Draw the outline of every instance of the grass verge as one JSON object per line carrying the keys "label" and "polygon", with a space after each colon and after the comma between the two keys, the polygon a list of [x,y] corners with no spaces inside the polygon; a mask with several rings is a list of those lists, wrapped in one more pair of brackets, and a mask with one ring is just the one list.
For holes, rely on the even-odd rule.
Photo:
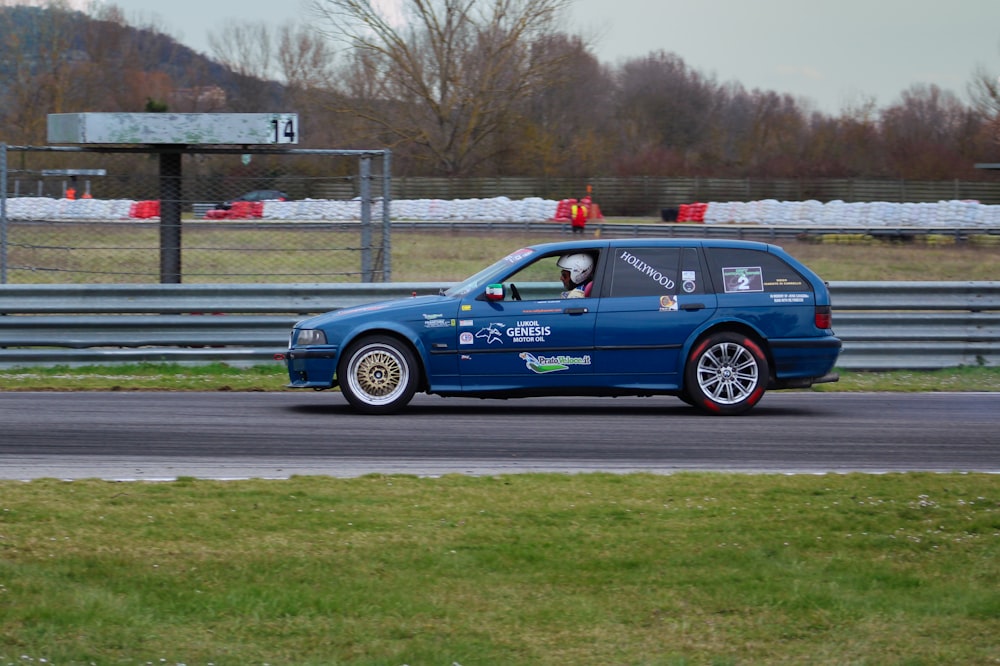
{"label": "grass verge", "polygon": [[420,479],[401,475],[354,478],[294,477],[290,480],[221,482],[186,479],[160,484],[48,480],[0,483],[0,664],[260,664],[329,665],[340,664],[559,664],[987,664],[1000,655],[1000,495],[996,476],[915,474],[799,476],[688,474],[669,475],[529,475]]}
{"label": "grass verge", "polygon": [[[284,366],[276,362],[248,367],[234,367],[220,363],[191,366],[152,363],[72,367],[65,366],[37,367],[0,370],[0,390],[43,391],[99,390],[108,391],[131,390],[206,391],[283,391],[288,379]],[[932,371],[916,371],[902,370],[879,372],[860,372],[840,371],[840,382],[813,386],[812,391],[1000,391],[1000,367],[959,367]]]}

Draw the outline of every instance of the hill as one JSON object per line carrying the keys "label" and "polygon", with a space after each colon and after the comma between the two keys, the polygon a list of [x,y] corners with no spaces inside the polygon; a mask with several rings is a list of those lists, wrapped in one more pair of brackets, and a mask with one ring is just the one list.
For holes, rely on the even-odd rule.
{"label": "hill", "polygon": [[240,74],[152,28],[131,26],[113,12],[108,18],[96,18],[75,10],[21,6],[2,6],[0,10],[0,31],[6,36],[0,45],[0,99],[6,115],[11,115],[12,107],[27,105],[53,111],[144,111],[148,99],[163,103],[168,111],[250,111],[274,106],[282,96],[282,85],[272,81],[260,81]]}

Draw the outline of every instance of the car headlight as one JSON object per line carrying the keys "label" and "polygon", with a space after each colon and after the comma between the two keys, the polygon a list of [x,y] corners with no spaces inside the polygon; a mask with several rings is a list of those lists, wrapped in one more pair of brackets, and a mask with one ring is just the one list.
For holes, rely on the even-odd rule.
{"label": "car headlight", "polygon": [[325,345],[327,341],[324,331],[317,329],[299,329],[295,342],[296,346]]}

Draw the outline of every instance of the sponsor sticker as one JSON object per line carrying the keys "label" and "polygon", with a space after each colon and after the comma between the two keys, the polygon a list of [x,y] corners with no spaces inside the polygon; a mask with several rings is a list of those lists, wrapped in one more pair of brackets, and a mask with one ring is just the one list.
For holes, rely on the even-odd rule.
{"label": "sponsor sticker", "polygon": [[540,343],[546,341],[547,336],[551,335],[552,329],[547,325],[540,325],[537,320],[518,320],[514,326],[506,326],[502,323],[494,322],[476,332],[475,339],[485,339],[488,345],[496,343],[502,344],[506,342],[515,343]]}
{"label": "sponsor sticker", "polygon": [[487,344],[491,345],[498,342],[502,344],[504,340],[503,337],[502,323],[492,323],[485,327],[475,333],[475,339],[485,339]]}
{"label": "sponsor sticker", "polygon": [[800,288],[804,286],[801,280],[790,280],[786,278],[778,278],[778,279],[764,283],[765,287],[780,289],[793,288],[797,287]]}
{"label": "sponsor sticker", "polygon": [[750,292],[760,292],[764,291],[762,271],[761,267],[731,267],[722,269],[723,276],[724,290],[727,293]]}
{"label": "sponsor sticker", "polygon": [[666,275],[658,269],[632,254],[624,249],[619,256],[620,261],[630,266],[637,271],[664,288],[671,291],[675,289],[675,283],[673,279]]}
{"label": "sponsor sticker", "polygon": [[508,255],[505,259],[508,263],[515,263],[519,261],[524,258],[533,254],[534,250],[527,248],[522,248]]}
{"label": "sponsor sticker", "polygon": [[563,355],[543,356],[545,355],[536,356],[527,352],[523,352],[518,355],[526,364],[526,368],[537,374],[544,374],[566,370],[573,366],[588,366],[592,363],[590,355],[577,356]]}
{"label": "sponsor sticker", "polygon": [[773,303],[803,303],[809,301],[812,295],[808,293],[800,293],[789,292],[785,293],[771,293],[770,295]]}
{"label": "sponsor sticker", "polygon": [[506,328],[505,333],[509,340],[514,343],[539,342],[545,342],[546,336],[551,335],[551,327],[546,325],[539,325],[538,320],[526,320],[524,321],[518,321],[515,326]]}

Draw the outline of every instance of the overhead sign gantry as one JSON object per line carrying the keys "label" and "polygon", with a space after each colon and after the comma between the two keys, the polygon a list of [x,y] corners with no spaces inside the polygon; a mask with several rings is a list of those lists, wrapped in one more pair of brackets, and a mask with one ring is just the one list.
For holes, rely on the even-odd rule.
{"label": "overhead sign gantry", "polygon": [[179,283],[181,279],[181,250],[182,156],[187,149],[210,146],[289,146],[297,144],[299,139],[298,115],[294,113],[66,113],[48,115],[47,131],[49,143],[89,145],[140,145],[160,155],[160,283]]}

